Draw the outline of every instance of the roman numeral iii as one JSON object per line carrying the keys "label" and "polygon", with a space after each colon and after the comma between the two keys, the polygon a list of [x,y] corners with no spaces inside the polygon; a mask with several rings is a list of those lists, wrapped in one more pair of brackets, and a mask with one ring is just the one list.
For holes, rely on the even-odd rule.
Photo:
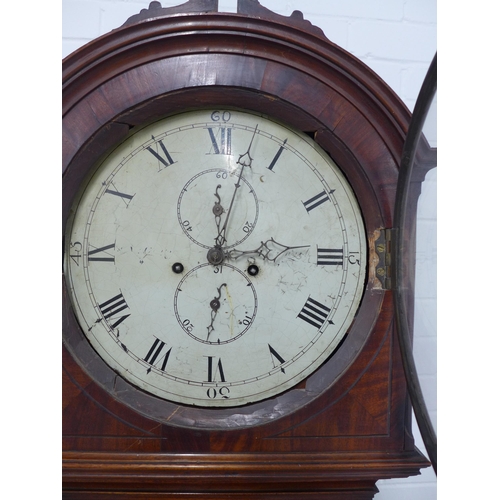
{"label": "roman numeral iii", "polygon": [[329,249],[317,248],[317,265],[338,265],[342,266],[344,258],[343,257],[343,248],[337,249]]}

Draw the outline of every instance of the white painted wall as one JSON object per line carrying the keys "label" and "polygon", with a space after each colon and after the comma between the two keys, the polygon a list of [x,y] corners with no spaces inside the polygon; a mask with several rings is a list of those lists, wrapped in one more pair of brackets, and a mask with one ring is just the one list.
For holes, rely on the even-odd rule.
{"label": "white painted wall", "polygon": [[[293,10],[301,10],[305,18],[321,28],[329,39],[355,55],[380,75],[392,88],[409,108],[413,109],[420,87],[437,48],[437,23],[436,0],[259,0],[262,5],[282,15],[290,15]],[[436,168],[427,175],[418,210],[416,308],[414,351],[424,393],[435,428],[437,423],[437,400],[436,311],[437,289],[436,270],[437,254],[436,231]],[[64,57],[89,41],[121,25],[128,18],[149,5],[149,0],[62,0],[62,52]],[[437,496],[436,476],[430,468],[422,471],[421,476],[411,478],[386,480],[377,482],[380,492],[374,497],[378,500],[435,500]],[[436,110],[433,106],[425,133],[432,146],[437,146]],[[236,12],[236,0],[219,0],[220,11]],[[418,448],[426,454],[415,422],[414,431]],[[163,7],[181,4],[185,0],[162,0]]]}

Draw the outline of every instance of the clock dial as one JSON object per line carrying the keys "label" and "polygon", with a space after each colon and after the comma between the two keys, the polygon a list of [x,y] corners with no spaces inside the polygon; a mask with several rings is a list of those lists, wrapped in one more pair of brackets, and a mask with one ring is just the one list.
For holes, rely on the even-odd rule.
{"label": "clock dial", "polygon": [[75,313],[86,337],[105,362],[129,382],[158,397],[179,403],[210,407],[236,406],[259,401],[287,390],[315,371],[334,351],[349,329],[362,297],[366,268],[366,238],[360,210],[350,187],[335,163],[307,136],[263,116],[234,110],[226,111],[200,110],[163,119],[134,133],[98,166],[76,203],[67,230],[65,260],[66,273]]}

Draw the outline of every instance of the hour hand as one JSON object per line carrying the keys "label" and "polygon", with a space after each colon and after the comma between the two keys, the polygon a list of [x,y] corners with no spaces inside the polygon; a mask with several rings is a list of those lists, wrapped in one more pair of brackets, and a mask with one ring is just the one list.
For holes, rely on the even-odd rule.
{"label": "hour hand", "polygon": [[245,255],[258,255],[264,259],[274,263],[283,254],[288,251],[301,248],[307,248],[311,245],[291,246],[284,245],[276,241],[271,237],[260,245],[259,247],[253,250],[242,251],[242,250],[233,249],[225,253],[225,257],[234,260]]}

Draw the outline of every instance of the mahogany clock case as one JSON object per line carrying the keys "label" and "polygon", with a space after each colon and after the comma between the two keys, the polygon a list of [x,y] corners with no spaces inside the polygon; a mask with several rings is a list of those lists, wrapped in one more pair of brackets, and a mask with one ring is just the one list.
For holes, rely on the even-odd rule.
{"label": "mahogany clock case", "polygon": [[[320,495],[344,481],[356,479],[364,493],[348,498],[372,498],[376,479],[412,475],[430,464],[414,447],[411,431],[410,410],[395,328],[392,293],[380,278],[388,270],[380,267],[382,249],[379,238],[392,224],[400,157],[411,114],[387,85],[358,60],[326,39],[320,30],[295,13],[289,18],[275,15],[251,0],[241,3],[240,14],[209,12],[208,2],[188,2],[184,5],[198,7],[185,15],[153,6],[138,19],[93,41],[66,58],[63,65],[63,232],[79,189],[96,164],[134,130],[166,116],[194,109],[217,111],[242,109],[264,114],[309,134],[339,165],[355,193],[364,218],[369,250],[368,277],[359,311],[344,342],[327,362],[301,384],[272,399],[235,409],[194,408],[164,401],[142,392],[115,374],[92,350],[74,316],[63,276],[63,412],[64,488],[116,491],[125,485],[113,479],[118,473],[132,491],[204,492],[209,482],[226,478],[225,487],[234,492],[253,487],[265,491],[292,491],[300,480]],[[199,471],[196,481],[185,483],[186,469]],[[228,469],[235,471],[233,479],[226,479]]]}

